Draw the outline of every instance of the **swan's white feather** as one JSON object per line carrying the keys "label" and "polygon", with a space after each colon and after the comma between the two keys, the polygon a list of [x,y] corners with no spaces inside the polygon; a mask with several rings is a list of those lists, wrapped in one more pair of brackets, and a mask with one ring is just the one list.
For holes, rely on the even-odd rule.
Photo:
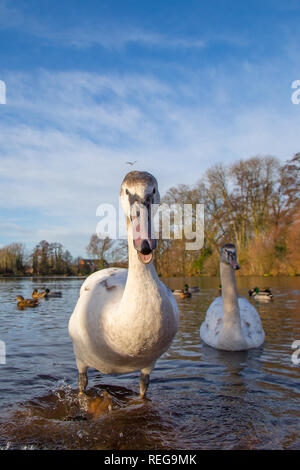
{"label": "swan's white feather", "polygon": [[[246,343],[246,349],[256,348],[262,345],[265,337],[260,318],[258,313],[252,304],[243,297],[239,297],[238,300],[240,312],[241,324],[243,337]],[[202,324],[200,330],[200,336],[204,342],[213,347],[222,349],[219,342],[220,334],[222,330],[224,317],[223,310],[223,304],[222,297],[218,297],[212,302],[207,311],[205,320]],[[232,350],[234,350],[234,332],[233,331],[232,346]]]}
{"label": "swan's white feather", "polygon": [[138,286],[132,296],[128,301],[128,314],[119,315],[119,306],[122,299],[127,279],[128,269],[109,268],[97,272],[89,276],[84,282],[80,290],[80,296],[69,323],[69,333],[73,341],[75,355],[79,371],[85,371],[87,367],[93,367],[104,373],[124,373],[136,370],[144,370],[150,372],[155,362],[168,348],[176,333],[178,327],[179,315],[178,307],[171,291],[160,281],[156,284],[145,285],[143,290]]}

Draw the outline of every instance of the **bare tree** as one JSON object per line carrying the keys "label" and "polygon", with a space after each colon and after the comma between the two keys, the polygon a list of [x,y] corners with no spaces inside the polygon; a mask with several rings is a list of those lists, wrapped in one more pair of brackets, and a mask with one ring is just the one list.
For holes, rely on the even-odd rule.
{"label": "bare tree", "polygon": [[0,273],[11,274],[20,274],[24,273],[25,267],[25,246],[20,243],[13,243],[0,249]]}
{"label": "bare tree", "polygon": [[110,258],[113,263],[126,263],[128,260],[128,244],[127,240],[116,240],[115,243],[114,242],[110,251]]}
{"label": "bare tree", "polygon": [[102,262],[104,261],[104,255],[109,251],[112,246],[112,241],[108,236],[101,238],[100,239],[96,233],[95,233],[91,236],[89,244],[86,249],[88,254],[93,257],[99,259],[101,263]]}

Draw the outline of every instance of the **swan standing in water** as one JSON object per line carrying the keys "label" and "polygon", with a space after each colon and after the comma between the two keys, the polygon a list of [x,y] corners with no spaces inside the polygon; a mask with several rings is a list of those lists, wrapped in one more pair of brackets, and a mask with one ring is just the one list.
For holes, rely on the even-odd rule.
{"label": "swan standing in water", "polygon": [[153,368],[157,359],[168,349],[177,331],[179,318],[178,306],[171,291],[159,279],[152,262],[153,252],[156,246],[156,240],[151,237],[152,224],[150,207],[153,203],[158,204],[160,199],[156,179],[147,172],[131,171],[123,180],[120,194],[121,204],[127,219],[127,228],[129,269],[111,268],[101,270],[89,276],[82,285],[79,299],[69,322],[69,333],[72,338],[79,376],[78,380],[79,394],[84,393],[88,382],[87,375],[88,367],[92,367],[105,374],[141,371],[140,386],[140,398],[145,396],[149,382],[149,375]]}
{"label": "swan standing in water", "polygon": [[220,268],[222,291],[222,296],[215,299],[207,310],[205,321],[201,324],[200,333],[201,339],[206,343],[214,348],[231,351],[240,351],[258,347],[263,344],[265,336],[259,315],[256,309],[244,298],[238,297],[236,285],[235,270],[240,268],[237,262],[236,250],[234,244],[226,244],[220,250]]}

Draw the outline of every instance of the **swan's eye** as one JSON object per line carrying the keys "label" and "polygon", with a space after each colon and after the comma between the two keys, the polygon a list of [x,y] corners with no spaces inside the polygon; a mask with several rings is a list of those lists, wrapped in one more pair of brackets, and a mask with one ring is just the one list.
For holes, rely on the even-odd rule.
{"label": "swan's eye", "polygon": [[140,216],[140,212],[138,209],[136,212],[136,217],[139,218]]}
{"label": "swan's eye", "polygon": [[126,189],[126,194],[129,195],[129,192],[127,188]]}
{"label": "swan's eye", "polygon": [[156,190],[154,187],[153,192],[154,195],[156,191]]}

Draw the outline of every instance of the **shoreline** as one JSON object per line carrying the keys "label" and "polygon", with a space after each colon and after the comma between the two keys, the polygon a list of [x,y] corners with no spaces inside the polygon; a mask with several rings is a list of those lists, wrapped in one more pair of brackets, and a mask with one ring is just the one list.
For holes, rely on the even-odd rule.
{"label": "shoreline", "polygon": [[[34,275],[27,276],[25,275],[21,276],[0,275],[0,280],[5,279],[86,279],[90,275],[94,273],[91,273],[87,275],[74,276],[56,275]],[[275,279],[280,277],[289,278],[300,278],[300,274],[290,275],[286,274],[270,275],[246,274],[245,275],[239,274],[238,277],[246,278],[249,277],[260,277],[265,279],[270,278]],[[167,279],[178,279],[187,278],[191,279],[204,278],[219,278],[219,275],[211,275],[204,274],[196,276],[170,276],[172,277],[166,276],[159,276],[160,278]]]}

